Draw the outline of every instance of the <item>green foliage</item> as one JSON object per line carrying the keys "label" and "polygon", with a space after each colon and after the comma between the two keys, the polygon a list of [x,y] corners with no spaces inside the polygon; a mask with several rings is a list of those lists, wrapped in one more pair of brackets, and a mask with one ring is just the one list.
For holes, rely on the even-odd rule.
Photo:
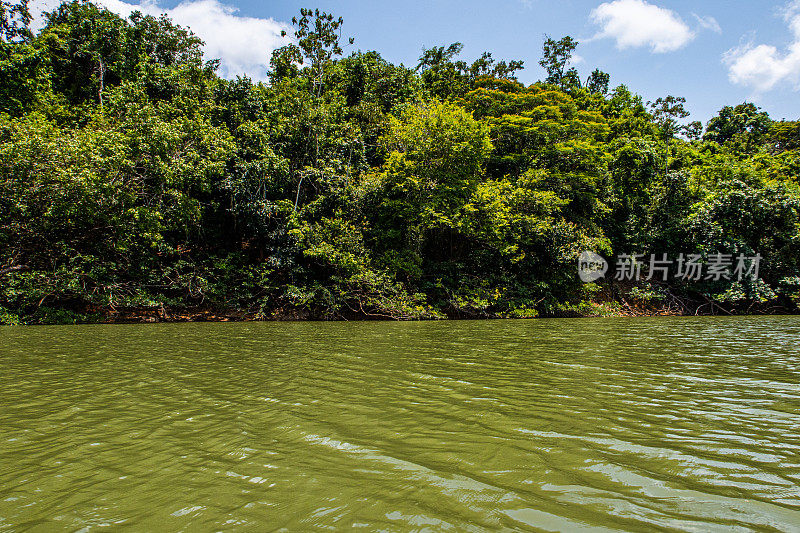
{"label": "green foliage", "polygon": [[598,69],[595,69],[587,80],[585,87],[591,93],[605,96],[609,92],[610,75]]}
{"label": "green foliage", "polygon": [[28,4],[28,0],[19,0],[15,2],[8,2],[4,0],[0,2],[0,42],[15,42],[28,40],[31,36],[29,27],[32,20]]}
{"label": "green foliage", "polygon": [[423,50],[417,68],[422,82],[429,96],[443,100],[461,97],[468,91],[487,79],[507,81],[516,81],[515,72],[523,68],[523,62],[518,60],[506,61],[496,61],[489,52],[485,52],[470,65],[465,60],[456,59],[463,49],[462,43],[456,42],[446,48],[442,46]]}
{"label": "green foliage", "polygon": [[777,152],[794,151],[800,150],[800,121],[781,121],[779,122],[772,122],[769,133],[769,142],[773,150]]}
{"label": "green foliage", "polygon": [[[686,100],[682,97],[675,97],[670,95],[663,98],[659,98],[654,102],[647,102],[651,108],[655,121],[660,127],[663,135],[665,139],[670,139],[682,130],[679,120],[683,119],[691,115],[684,107]],[[709,127],[712,125],[710,121]]]}
{"label": "green foliage", "polygon": [[727,106],[722,109],[717,116],[711,119],[707,126],[704,140],[712,141],[722,145],[729,145],[733,151],[749,153],[763,144],[772,124],[771,120],[766,112],[760,112],[758,107],[751,103],[746,102],[733,107]]}
{"label": "green foliage", "polygon": [[[299,71],[294,64],[308,61],[309,66],[306,72],[312,81],[315,92],[321,91],[325,83],[326,71],[336,57],[342,55],[343,51],[340,42],[341,27],[344,21],[341,17],[337,19],[331,14],[324,11],[302,8],[300,18],[294,17],[291,21],[296,28],[294,35],[297,40],[297,44],[291,44],[276,50],[272,57],[271,64],[272,68],[271,77],[273,82],[296,75]],[[354,38],[349,38],[349,44],[353,44]],[[285,30],[282,35],[286,35]]]}
{"label": "green foliage", "polygon": [[[570,36],[557,40],[547,36],[543,46],[543,56],[539,63],[547,72],[546,83],[552,84],[564,89],[568,89],[581,86],[577,70],[569,65],[572,56],[579,43]],[[593,87],[602,88],[604,78],[599,71],[595,71]],[[607,88],[607,79],[605,83]]]}
{"label": "green foliage", "polygon": [[751,103],[725,108],[707,126],[686,122],[685,100],[668,95],[648,107],[623,85],[609,90],[609,75],[596,69],[583,82],[569,61],[578,43],[569,37],[545,40],[543,60],[548,79],[527,87],[516,80],[521,61],[497,61],[487,52],[471,63],[459,58],[461,44],[424,49],[416,70],[392,64],[373,51],[345,54],[339,39],[343,21],[324,11],[303,9],[295,24],[295,42],[273,52],[269,84],[218,78],[214,62],[203,63],[200,39],[168,20],[135,13],[126,20],[89,2],[75,0],[55,8],[38,36],[28,33],[27,3],[2,3],[0,103],[0,323],[76,323],[151,312],[234,309],[255,317],[435,319],[449,317],[512,317],[606,315],[620,312],[616,302],[598,303],[600,287],[578,281],[574,262],[585,249],[604,254],[639,253],[762,254],[761,280],[706,280],[691,286],[636,286],[628,296],[647,305],[665,304],[676,292],[744,309],[754,304],[796,306],[800,303],[800,146],[797,122],[774,122]]}
{"label": "green foliage", "polygon": [[0,71],[3,75],[0,81],[0,112],[16,117],[22,116],[24,113],[47,107],[52,96],[47,57],[40,49],[28,44],[14,44],[0,41]]}

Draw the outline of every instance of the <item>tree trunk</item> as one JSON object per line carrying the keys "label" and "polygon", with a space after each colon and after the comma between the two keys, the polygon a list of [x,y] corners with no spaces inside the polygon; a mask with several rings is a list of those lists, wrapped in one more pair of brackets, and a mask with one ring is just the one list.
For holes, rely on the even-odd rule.
{"label": "tree trunk", "polygon": [[27,268],[23,265],[16,265],[14,266],[9,267],[1,269],[0,270],[0,275],[4,275],[14,271],[21,270],[25,268]]}
{"label": "tree trunk", "polygon": [[100,109],[102,112],[103,108],[103,101],[104,83],[104,79],[106,68],[102,58],[98,60],[99,64],[98,66],[99,88],[98,93]]}

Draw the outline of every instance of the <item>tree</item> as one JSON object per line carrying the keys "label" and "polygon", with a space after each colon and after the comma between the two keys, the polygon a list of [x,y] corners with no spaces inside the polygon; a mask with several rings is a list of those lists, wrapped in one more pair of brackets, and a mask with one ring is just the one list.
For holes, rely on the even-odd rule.
{"label": "tree", "polygon": [[[341,33],[341,27],[344,21],[342,17],[336,18],[331,14],[324,11],[301,8],[300,18],[293,17],[292,24],[297,27],[294,32],[295,37],[298,41],[297,45],[288,45],[277,57],[276,66],[283,69],[278,75],[288,70],[288,64],[298,60],[298,49],[302,56],[300,60],[301,65],[304,59],[309,62],[310,70],[310,76],[313,82],[314,92],[320,95],[323,89],[326,70],[336,57],[342,55],[343,51],[340,43]],[[354,38],[349,38],[349,44],[353,44]],[[283,30],[282,37],[287,34]]]}
{"label": "tree", "polygon": [[547,36],[544,42],[543,49],[543,56],[539,63],[547,72],[546,82],[560,87],[565,89],[573,87],[580,87],[580,82],[577,71],[574,67],[569,67],[573,52],[577,47],[579,43],[571,37],[567,36],[557,41]]}
{"label": "tree", "polygon": [[462,96],[468,89],[469,80],[467,72],[468,68],[466,62],[455,59],[463,49],[463,43],[457,42],[451,44],[447,47],[441,46],[428,49],[424,48],[416,69],[419,72],[424,85],[434,97],[441,99],[447,99],[453,96]]}
{"label": "tree", "polygon": [[[145,15],[137,11],[131,14],[127,40],[127,52],[128,60],[168,68],[176,68],[186,64],[199,68],[202,64],[202,51],[203,41],[189,30],[175,24],[165,15],[157,17]],[[129,72],[133,70],[129,64]]]}
{"label": "tree", "polygon": [[470,113],[451,103],[432,102],[406,108],[399,119],[391,119],[391,128],[384,141],[391,153],[381,170],[380,177],[383,189],[380,218],[392,222],[379,238],[382,250],[406,250],[415,255],[420,254],[428,239],[435,238],[439,233],[457,230],[459,210],[471,195],[479,181],[484,163],[492,148],[487,126],[475,120]]}
{"label": "tree", "polygon": [[590,93],[603,95],[604,96],[608,94],[610,78],[610,75],[598,69],[595,69],[587,80],[585,86],[589,91]]}
{"label": "tree", "polygon": [[114,13],[87,1],[75,0],[61,4],[54,12],[46,14],[47,24],[34,41],[35,45],[46,50],[53,73],[51,78],[54,90],[64,95],[71,105],[80,106],[95,101],[102,110],[106,100],[106,89],[120,85],[124,81],[140,81],[155,94],[180,91],[174,71],[187,68],[202,80],[208,73],[202,73],[202,41],[189,31],[174,24],[166,17],[151,17],[135,11],[127,21]]}
{"label": "tree", "polygon": [[[436,68],[447,64],[454,63],[452,59],[460,54],[463,49],[463,44],[459,42],[451,43],[446,49],[444,46],[430,48],[430,49],[423,48],[423,52],[419,59],[419,62],[416,68],[419,72],[424,72],[432,68]],[[467,65],[463,63],[463,68]]]}
{"label": "tree", "polygon": [[30,43],[0,41],[0,109],[0,113],[7,113],[15,117],[21,116],[25,113],[35,110],[42,110],[49,107],[53,99],[51,78],[52,72],[48,55],[41,48],[34,46]]}
{"label": "tree", "polygon": [[488,76],[500,79],[517,80],[515,72],[524,68],[524,62],[519,60],[513,60],[509,62],[503,61],[496,62],[493,58],[491,52],[484,52],[480,58],[473,62],[469,69],[470,75],[473,80],[481,76]]}
{"label": "tree", "polygon": [[119,16],[104,8],[100,8],[89,2],[76,0],[62,4],[54,11],[46,15],[47,23],[37,40],[47,47],[53,59],[54,85],[57,90],[67,95],[72,104],[81,104],[94,98],[102,110],[105,89],[108,84],[117,84],[125,76],[128,57],[127,48],[129,25]]}
{"label": "tree", "polygon": [[702,122],[698,121],[692,121],[684,127],[683,131],[685,135],[689,140],[693,141],[697,141],[702,137],[703,131],[703,126]]}
{"label": "tree", "polygon": [[0,41],[11,42],[25,41],[29,40],[32,36],[30,29],[30,23],[32,19],[28,5],[28,0],[19,0],[16,2],[9,2],[4,0],[0,2]]}
{"label": "tree", "polygon": [[722,144],[731,146],[734,150],[749,152],[763,143],[770,130],[772,122],[767,113],[762,111],[752,103],[745,102],[734,107],[728,106],[723,107],[718,114],[708,122],[704,139]]}
{"label": "tree", "polygon": [[471,64],[456,58],[464,47],[461,43],[457,42],[446,47],[442,46],[423,50],[417,69],[420,74],[425,86],[434,97],[441,99],[448,99],[462,96],[475,87],[479,79],[487,77],[504,80],[516,81],[515,73],[524,67],[524,62],[519,60],[503,61],[496,61],[490,52],[485,52]]}
{"label": "tree", "polygon": [[684,107],[686,98],[669,95],[663,98],[659,97],[655,102],[648,102],[648,105],[651,109],[655,122],[659,125],[663,139],[666,145],[665,152],[665,176],[669,171],[669,154],[670,144],[675,135],[679,133],[684,127],[680,124],[679,119],[687,118],[690,114]]}
{"label": "tree", "polygon": [[472,61],[463,60],[461,43],[423,49],[416,69],[390,63],[373,50],[345,55],[341,19],[320,10],[302,10],[294,22],[294,40],[271,55],[270,85],[244,77],[222,79],[212,61],[204,62],[200,39],[166,18],[135,13],[126,19],[84,0],[66,1],[48,15],[44,30],[26,39],[26,3],[3,3],[0,39],[0,322],[34,323],[112,319],[118,313],[235,311],[258,317],[352,318],[514,317],[592,312],[591,292],[574,274],[580,252],[763,255],[763,279],[757,282],[669,283],[665,289],[680,298],[733,300],[766,301],[792,312],[800,301],[800,128],[797,121],[773,122],[753,104],[722,108],[703,140],[700,122],[686,123],[685,99],[668,96],[647,105],[623,84],[609,91],[609,75],[597,69],[581,80],[570,62],[577,41],[546,39],[543,62],[549,81],[526,86],[516,80],[522,61],[498,61],[487,51]]}
{"label": "tree", "polygon": [[682,97],[675,97],[670,95],[663,98],[659,98],[654,102],[648,102],[656,122],[660,127],[664,138],[670,139],[680,132],[682,127],[678,120],[687,117],[691,114],[685,108],[686,99]]}
{"label": "tree", "polygon": [[[270,78],[274,83],[300,72],[311,82],[312,106],[313,111],[308,122],[310,146],[306,153],[313,154],[313,161],[297,172],[298,181],[294,205],[295,212],[299,205],[303,182],[307,179],[312,180],[325,174],[321,168],[321,133],[327,118],[325,114],[326,103],[323,96],[327,78],[331,72],[338,56],[343,55],[343,49],[340,43],[341,29],[344,22],[342,17],[335,18],[333,14],[324,11],[301,8],[300,18],[293,17],[292,24],[296,27],[294,34],[298,44],[290,44],[276,51],[272,57]],[[295,69],[296,62],[309,65],[301,71]],[[347,41],[351,44],[355,41],[351,38]],[[282,36],[286,36],[286,32],[282,31]]]}
{"label": "tree", "polygon": [[300,71],[297,65],[303,63],[303,58],[300,49],[294,45],[287,45],[273,50],[270,62],[270,69],[268,76],[271,84],[275,85],[284,79],[291,78],[298,76]]}
{"label": "tree", "polygon": [[769,140],[773,151],[780,152],[795,150],[800,149],[800,121],[777,121],[772,123],[769,135]]}

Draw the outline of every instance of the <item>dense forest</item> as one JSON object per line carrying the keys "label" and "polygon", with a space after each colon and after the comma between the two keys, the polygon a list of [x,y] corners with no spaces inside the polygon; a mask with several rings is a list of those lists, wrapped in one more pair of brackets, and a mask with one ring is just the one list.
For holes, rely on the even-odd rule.
{"label": "dense forest", "polygon": [[[684,99],[668,95],[648,103],[598,69],[584,80],[569,61],[578,43],[570,37],[544,40],[541,62],[547,78],[527,87],[516,80],[522,61],[498,61],[488,52],[473,61],[462,60],[460,43],[423,50],[417,66],[393,65],[376,52],[361,52],[343,33],[343,19],[304,8],[294,21],[294,42],[271,53],[269,83],[219,77],[216,61],[203,61],[201,39],[167,19],[135,13],[126,19],[86,1],[72,1],[47,14],[44,27],[34,35],[26,2],[2,2],[0,53],[0,323],[63,323],[136,319],[235,318],[402,319],[605,315],[647,308],[683,313],[795,312],[800,298],[800,122],[775,121],[750,102],[724,108],[705,125],[689,121]],[[576,274],[579,254],[588,249],[613,262],[619,254],[699,254],[705,262],[714,254],[762,256],[758,278],[647,280],[648,264],[642,264],[641,279],[583,284]]]}

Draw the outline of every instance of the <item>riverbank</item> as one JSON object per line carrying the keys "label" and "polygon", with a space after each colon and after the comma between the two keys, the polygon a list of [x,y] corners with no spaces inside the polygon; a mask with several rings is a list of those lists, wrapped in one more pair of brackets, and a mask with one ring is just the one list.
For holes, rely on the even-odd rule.
{"label": "riverbank", "polygon": [[[288,321],[402,321],[402,318],[382,317],[354,314],[336,317],[326,317],[302,310],[291,312],[283,310],[266,315],[237,310],[166,308],[142,308],[118,310],[98,320],[99,323],[165,323],[188,322],[229,322]],[[668,305],[663,306],[649,305],[638,302],[622,301],[618,302],[589,302],[584,313],[568,311],[531,317],[529,319],[544,318],[587,318],[640,317],[717,316],[796,315],[798,311],[782,305],[759,305],[747,310],[742,310],[736,307],[727,307],[714,302],[699,305],[693,309],[680,310]],[[457,315],[441,318],[437,320],[500,320],[519,318],[504,316],[462,316]]]}
{"label": "riverbank", "polygon": [[[53,320],[40,320],[24,323],[40,325],[94,323],[111,324],[214,322],[248,322],[271,321],[275,322],[322,321],[400,321],[405,319],[385,316],[373,316],[355,313],[333,317],[298,309],[292,310],[282,309],[267,313],[256,313],[240,309],[194,308],[164,306],[160,307],[117,308],[78,313],[72,311],[58,310],[49,314],[54,315]],[[794,315],[799,311],[783,305],[761,304],[744,308],[740,306],[724,306],[717,302],[694,302],[691,307],[679,308],[673,305],[660,305],[638,301],[621,300],[589,302],[582,305],[579,309],[540,315],[528,319],[545,318],[590,318],[708,316]],[[468,316],[461,314],[441,317],[437,320],[498,320],[518,318],[498,315]]]}
{"label": "riverbank", "polygon": [[724,301],[699,292],[691,292],[663,284],[605,282],[586,286],[587,297],[580,301],[508,311],[501,311],[496,309],[511,306],[508,302],[497,302],[497,308],[468,306],[456,301],[440,304],[414,316],[369,312],[361,305],[353,305],[332,314],[329,309],[286,305],[269,308],[259,307],[246,308],[208,304],[172,304],[125,306],[90,306],[71,303],[43,305],[36,308],[15,311],[0,308],[0,324],[15,325],[23,324],[32,325],[97,323],[113,324],[203,322],[310,321],[369,321],[484,320],[507,319],[700,316],[794,315],[799,313],[797,299],[785,296],[763,301],[740,300]]}

